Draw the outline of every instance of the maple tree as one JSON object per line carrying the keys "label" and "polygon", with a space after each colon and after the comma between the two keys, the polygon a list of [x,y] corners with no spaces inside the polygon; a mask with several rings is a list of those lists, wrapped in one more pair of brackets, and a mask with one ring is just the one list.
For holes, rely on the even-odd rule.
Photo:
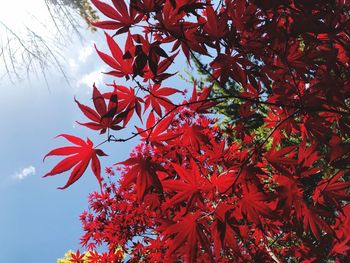
{"label": "maple tree", "polygon": [[[112,32],[105,35],[109,51],[96,50],[99,56],[111,69],[107,74],[115,77],[115,81],[104,88],[93,86],[93,108],[76,101],[82,112],[91,122],[81,124],[108,136],[102,143],[123,142],[139,136],[141,140],[128,159],[106,168],[106,178],[102,179],[98,157],[106,155],[92,143],[70,135],[61,135],[77,146],[67,146],[53,150],[46,156],[59,155],[67,156],[46,175],[55,175],[72,169],[66,187],[78,180],[91,162],[91,168],[102,189],[89,195],[89,211],[82,214],[81,219],[85,233],[80,242],[89,250],[90,262],[121,262],[120,251],[126,252],[128,262],[285,262],[348,262],[350,258],[349,152],[350,118],[350,47],[350,3],[344,0],[322,1],[301,1],[293,0],[256,1],[234,0],[215,1],[183,0],[156,0],[130,1],[114,0],[110,3],[92,0],[93,4],[108,18],[92,25]],[[194,83],[191,96],[178,103],[176,98],[186,90],[165,86],[165,80],[176,76],[171,66],[182,53],[191,64],[196,64],[207,79],[206,83]],[[135,114],[146,123],[127,138],[118,138],[111,130],[123,130]],[[127,34],[124,48],[115,41],[119,34]],[[70,262],[82,262],[84,255],[77,251]],[[124,78],[134,86],[128,87],[118,84],[118,78]],[[108,250],[103,256],[94,250],[104,244]],[[220,122],[220,115],[214,115],[210,112],[218,112],[228,117],[229,122]]]}

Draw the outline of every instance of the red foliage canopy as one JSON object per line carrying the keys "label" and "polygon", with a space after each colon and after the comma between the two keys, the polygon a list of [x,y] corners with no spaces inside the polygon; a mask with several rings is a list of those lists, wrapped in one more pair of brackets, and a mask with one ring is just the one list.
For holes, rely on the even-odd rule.
{"label": "red foliage canopy", "polygon": [[[80,241],[90,250],[101,244],[107,244],[108,253],[101,257],[92,252],[91,262],[106,262],[107,254],[111,262],[121,261],[119,248],[128,253],[129,262],[282,262],[286,261],[307,262],[350,262],[349,152],[350,120],[350,2],[343,0],[291,0],[257,1],[235,0],[214,1],[186,0],[155,0],[130,1],[112,0],[112,4],[94,0],[93,4],[109,19],[93,24],[98,27],[112,31],[113,36],[106,34],[109,51],[105,53],[97,49],[98,56],[113,69],[108,73],[117,78],[124,78],[137,84],[136,88],[110,84],[115,89],[102,93],[94,87],[93,98],[94,109],[77,102],[84,115],[92,121],[81,125],[102,132],[124,128],[134,113],[146,121],[145,128],[140,128],[128,138],[119,138],[109,135],[105,142],[122,142],[140,135],[143,141],[134,151],[129,159],[117,164],[121,171],[121,177],[115,182],[112,169],[107,169],[111,182],[103,184],[103,191],[92,193],[89,200],[91,212],[84,212],[81,217],[85,233]],[[164,80],[175,75],[169,68],[180,54],[195,62],[223,92],[217,97],[210,87],[204,87],[200,94],[194,85],[191,98],[178,105],[171,97],[180,91],[162,84]],[[98,157],[102,152],[94,148],[90,141],[85,142],[73,136],[63,135],[77,146],[58,148],[47,155],[71,155],[59,163],[47,176],[61,173],[75,166],[65,188],[79,179],[91,160],[94,175],[101,181]],[[231,126],[221,127],[207,114],[214,105],[227,103],[232,100],[238,109]],[[114,38],[120,34],[127,34],[125,49],[121,48]],[[252,128],[253,119],[262,115],[263,124]],[[197,56],[203,57],[209,63],[203,64]]]}

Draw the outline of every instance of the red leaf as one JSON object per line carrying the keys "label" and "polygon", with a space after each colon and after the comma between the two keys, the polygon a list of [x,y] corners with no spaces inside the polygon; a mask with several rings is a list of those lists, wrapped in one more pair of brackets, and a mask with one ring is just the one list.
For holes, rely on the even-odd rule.
{"label": "red leaf", "polygon": [[127,29],[133,24],[138,23],[142,19],[142,15],[134,10],[130,6],[130,14],[124,1],[118,0],[112,0],[114,8],[111,6],[98,0],[90,0],[96,6],[94,7],[98,8],[104,15],[116,21],[107,21],[93,22],[92,25],[105,29],[111,29],[116,30],[124,27]]}
{"label": "red leaf", "polygon": [[161,182],[164,188],[176,193],[171,199],[167,201],[167,206],[173,206],[181,202],[187,201],[188,208],[192,203],[196,203],[198,201],[203,203],[203,197],[212,187],[207,179],[201,174],[197,165],[192,159],[191,162],[191,169],[185,169],[177,164],[173,163],[172,165],[179,176],[179,180],[165,180]]}
{"label": "red leaf", "polygon": [[192,95],[189,101],[190,105],[189,104],[190,109],[199,113],[206,113],[208,109],[212,108],[216,104],[214,101],[210,101],[209,98],[212,88],[204,87],[201,93],[197,95],[197,91],[196,82],[194,82],[193,91],[192,90]]}
{"label": "red leaf", "polygon": [[183,144],[190,147],[195,151],[198,152],[200,149],[202,144],[206,145],[210,144],[210,142],[208,138],[203,134],[204,127],[197,125],[193,125],[191,126],[187,123],[182,126],[183,133],[181,137],[182,141]]}
{"label": "red leaf", "polygon": [[101,150],[92,148],[94,147],[92,143],[88,138],[86,142],[79,138],[74,136],[65,134],[60,135],[69,141],[78,146],[70,146],[58,148],[51,151],[44,157],[44,159],[49,156],[54,156],[59,155],[68,156],[57,164],[51,171],[44,175],[44,177],[51,176],[62,173],[69,170],[73,167],[73,169],[67,182],[64,187],[59,187],[59,189],[64,189],[68,187],[79,179],[85,171],[91,159],[92,161],[91,166],[92,170],[98,181],[101,187],[102,179],[100,173],[100,164],[96,154],[99,153],[99,155],[104,154]]}
{"label": "red leaf", "polygon": [[303,204],[302,207],[302,214],[300,218],[301,221],[302,219],[304,229],[307,231],[307,230],[311,230],[311,231],[315,237],[319,240],[321,240],[321,236],[322,232],[331,233],[332,233],[332,230],[326,222],[320,217],[318,215],[317,211],[309,207],[305,204]]}
{"label": "red leaf", "polygon": [[118,111],[123,113],[121,113],[121,115],[123,122],[123,126],[126,126],[129,121],[135,112],[139,117],[141,121],[141,103],[143,103],[143,101],[140,97],[136,96],[134,89],[130,87],[130,88],[124,87],[126,86],[117,85],[114,83],[110,86],[113,86],[115,90],[114,92],[117,94],[118,100]]}
{"label": "red leaf", "polygon": [[93,98],[92,96],[93,101],[96,111],[87,106],[82,104],[76,100],[75,101],[80,109],[84,114],[88,118],[93,121],[86,123],[76,122],[79,124],[87,127],[93,130],[100,130],[101,134],[105,133],[107,129],[119,130],[123,128],[117,124],[123,120],[120,116],[117,116],[118,102],[117,93],[112,93],[108,98],[109,102],[108,103],[108,108],[107,108],[104,96],[98,90],[94,84],[93,89]]}
{"label": "red leaf", "polygon": [[260,191],[254,186],[250,188],[245,187],[243,192],[242,197],[239,201],[239,209],[243,217],[249,221],[254,223],[257,225],[262,226],[261,217],[268,218],[273,218],[273,212],[268,204],[270,197],[266,194]]}
{"label": "red leaf", "polygon": [[124,58],[124,55],[118,44],[114,40],[111,36],[105,33],[106,39],[110,50],[112,54],[112,56],[106,54],[98,50],[95,44],[95,48],[101,59],[108,65],[114,69],[114,71],[108,72],[106,74],[116,75],[116,76],[120,77],[124,76],[128,78],[130,74],[134,74],[133,73],[134,47],[130,47],[131,36],[129,33],[125,46],[125,50],[130,54],[130,58]]}
{"label": "red leaf", "polygon": [[160,84],[153,84],[155,85],[150,85],[149,92],[144,98],[145,98],[145,112],[150,105],[161,118],[162,114],[163,116],[161,106],[166,110],[166,112],[170,110],[174,107],[174,104],[166,97],[176,93],[179,92],[177,89],[171,88],[161,88]]}
{"label": "red leaf", "polygon": [[318,183],[312,196],[315,203],[319,203],[326,206],[333,206],[341,208],[342,204],[342,200],[345,201],[350,201],[350,196],[346,190],[350,188],[350,182],[344,181],[339,180],[345,175],[345,171],[340,171],[329,179],[327,178],[322,180]]}
{"label": "red leaf", "polygon": [[106,105],[104,98],[97,88],[96,87],[94,83],[93,88],[93,95],[92,97],[94,105],[97,111],[100,116],[98,117],[104,116],[106,113],[107,112]]}
{"label": "red leaf", "polygon": [[168,238],[173,237],[170,244],[169,249],[167,252],[168,254],[172,254],[177,251],[180,251],[186,258],[186,262],[195,262],[196,257],[199,249],[198,243],[200,242],[208,254],[211,255],[211,252],[207,245],[208,241],[206,236],[203,230],[203,226],[197,221],[201,214],[200,210],[195,213],[190,213],[183,217],[176,223],[167,227],[163,234]]}
{"label": "red leaf", "polygon": [[175,115],[171,114],[162,120],[152,129],[151,128],[156,124],[156,120],[154,115],[152,111],[147,119],[146,126],[146,130],[136,127],[142,138],[142,140],[147,140],[153,144],[156,145],[162,145],[163,142],[166,142],[172,140],[181,135],[181,133],[172,131],[173,130],[168,129]]}
{"label": "red leaf", "polygon": [[121,182],[123,188],[129,187],[132,183],[136,184],[136,188],[138,200],[142,201],[147,191],[154,187],[160,194],[163,191],[162,186],[156,173],[156,168],[157,168],[156,164],[145,158],[140,154],[135,157],[130,158],[125,161],[116,164],[121,164],[129,166],[129,170],[125,173]]}

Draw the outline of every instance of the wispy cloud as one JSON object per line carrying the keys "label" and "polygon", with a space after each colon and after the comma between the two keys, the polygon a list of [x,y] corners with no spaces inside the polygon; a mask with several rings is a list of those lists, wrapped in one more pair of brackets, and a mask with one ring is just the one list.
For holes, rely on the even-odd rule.
{"label": "wispy cloud", "polygon": [[80,50],[78,60],[83,63],[86,62],[87,59],[92,55],[94,51],[92,42],[90,42],[90,43]]}
{"label": "wispy cloud", "polygon": [[92,86],[94,82],[97,86],[103,82],[103,77],[104,75],[100,72],[102,72],[106,69],[104,68],[99,68],[99,69],[84,75],[78,80],[77,85],[77,86],[81,86],[81,85],[85,86],[92,87]]}
{"label": "wispy cloud", "polygon": [[29,176],[34,175],[36,172],[36,170],[34,166],[31,165],[23,169],[19,172],[14,175],[14,178],[18,180],[22,180]]}
{"label": "wispy cloud", "polygon": [[75,60],[70,58],[68,61],[68,64],[69,68],[73,74],[76,74],[79,68],[79,66],[76,62]]}

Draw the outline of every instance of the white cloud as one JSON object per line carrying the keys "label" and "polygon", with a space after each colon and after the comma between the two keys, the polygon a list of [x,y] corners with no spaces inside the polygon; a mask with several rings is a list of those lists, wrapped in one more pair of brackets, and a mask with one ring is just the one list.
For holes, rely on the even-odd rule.
{"label": "white cloud", "polygon": [[74,59],[69,59],[68,62],[69,67],[72,73],[76,73],[78,71],[79,67],[79,66]]}
{"label": "white cloud", "polygon": [[82,63],[86,62],[87,59],[92,55],[94,50],[93,48],[93,44],[90,42],[88,45],[81,49],[80,53],[79,51],[79,56],[78,58],[79,62],[83,62]]}
{"label": "white cloud", "polygon": [[103,68],[101,68],[99,69],[84,75],[78,80],[77,85],[78,86],[82,85],[90,87],[92,87],[93,83],[95,83],[98,87],[103,81],[103,74],[100,72],[102,72],[106,69]]}
{"label": "white cloud", "polygon": [[20,180],[22,180],[29,176],[34,175],[36,172],[36,170],[34,166],[31,165],[23,169],[19,172],[14,175],[14,178]]}

